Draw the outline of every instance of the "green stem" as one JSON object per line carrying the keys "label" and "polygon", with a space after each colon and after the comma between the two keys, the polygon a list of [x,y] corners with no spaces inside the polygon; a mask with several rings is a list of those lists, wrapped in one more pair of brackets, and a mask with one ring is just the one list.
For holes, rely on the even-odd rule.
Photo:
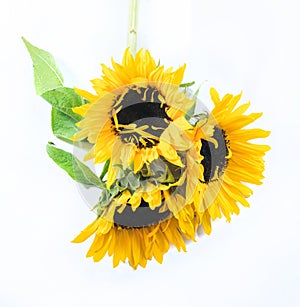
{"label": "green stem", "polygon": [[132,54],[136,55],[135,54],[136,52],[137,38],[137,31],[138,11],[138,4],[139,0],[130,0],[129,17],[128,39],[128,45],[131,49]]}

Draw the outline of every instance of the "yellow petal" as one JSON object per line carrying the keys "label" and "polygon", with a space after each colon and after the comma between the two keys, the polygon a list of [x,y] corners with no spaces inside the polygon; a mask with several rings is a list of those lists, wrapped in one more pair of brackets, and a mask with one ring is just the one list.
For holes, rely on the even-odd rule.
{"label": "yellow petal", "polygon": [[81,232],[77,237],[72,240],[73,243],[80,243],[84,241],[88,238],[94,233],[95,233],[99,225],[100,221],[100,219],[98,218],[90,224],[83,230]]}
{"label": "yellow petal", "polygon": [[219,95],[215,88],[211,88],[210,91],[211,98],[214,104],[217,105],[221,102],[220,101]]}
{"label": "yellow petal", "polygon": [[182,167],[184,166],[182,162],[175,149],[170,145],[166,142],[162,141],[161,140],[157,146],[157,149],[158,153],[171,163],[176,165]]}
{"label": "yellow petal", "polygon": [[94,102],[99,99],[99,97],[92,94],[84,90],[79,89],[75,87],[74,89],[77,94],[86,99],[90,102]]}
{"label": "yellow petal", "polygon": [[79,107],[76,107],[72,108],[72,110],[73,112],[82,116],[86,116],[85,115],[87,111],[90,108],[91,104],[89,103],[87,103]]}

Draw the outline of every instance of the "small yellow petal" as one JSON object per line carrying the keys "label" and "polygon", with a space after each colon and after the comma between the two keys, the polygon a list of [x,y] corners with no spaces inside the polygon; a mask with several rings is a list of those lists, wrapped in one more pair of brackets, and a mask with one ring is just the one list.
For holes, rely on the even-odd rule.
{"label": "small yellow petal", "polygon": [[90,224],[83,230],[81,232],[77,237],[72,240],[73,243],[79,243],[84,241],[88,238],[94,233],[95,233],[99,225],[100,221],[100,219],[97,219]]}

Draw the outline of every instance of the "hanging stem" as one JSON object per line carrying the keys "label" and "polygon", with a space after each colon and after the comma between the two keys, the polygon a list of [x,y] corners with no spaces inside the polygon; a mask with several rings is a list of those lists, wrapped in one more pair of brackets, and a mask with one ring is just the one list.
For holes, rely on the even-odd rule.
{"label": "hanging stem", "polygon": [[132,54],[135,55],[136,51],[137,39],[137,31],[138,11],[138,4],[139,0],[130,0],[129,17],[128,39],[128,46],[130,46]]}

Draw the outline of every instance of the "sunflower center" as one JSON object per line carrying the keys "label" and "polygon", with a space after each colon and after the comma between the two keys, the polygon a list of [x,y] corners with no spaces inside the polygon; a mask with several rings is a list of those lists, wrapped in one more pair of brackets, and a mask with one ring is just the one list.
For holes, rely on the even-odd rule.
{"label": "sunflower center", "polygon": [[216,180],[223,174],[226,168],[228,160],[226,157],[228,156],[229,150],[228,151],[229,142],[226,138],[225,131],[216,126],[214,130],[213,138],[217,141],[218,147],[216,148],[212,142],[205,140],[201,140],[202,145],[200,153],[204,158],[201,162],[204,168],[204,183],[208,183]]}
{"label": "sunflower center", "polygon": [[112,115],[111,120],[116,134],[120,136],[121,140],[125,143],[133,143],[140,147],[151,147],[159,142],[159,138],[168,125],[170,120],[166,112],[167,107],[165,99],[157,89],[152,87],[140,87],[134,86],[125,89],[124,93],[117,97],[113,106]]}
{"label": "sunflower center", "polygon": [[159,212],[161,207],[155,208],[154,210],[150,209],[149,204],[143,200],[137,209],[133,212],[131,205],[126,205],[125,209],[120,214],[116,209],[114,216],[114,221],[115,225],[120,226],[123,228],[138,228],[147,227],[152,225],[156,225],[161,222],[171,217],[171,211],[167,210],[163,212]]}

